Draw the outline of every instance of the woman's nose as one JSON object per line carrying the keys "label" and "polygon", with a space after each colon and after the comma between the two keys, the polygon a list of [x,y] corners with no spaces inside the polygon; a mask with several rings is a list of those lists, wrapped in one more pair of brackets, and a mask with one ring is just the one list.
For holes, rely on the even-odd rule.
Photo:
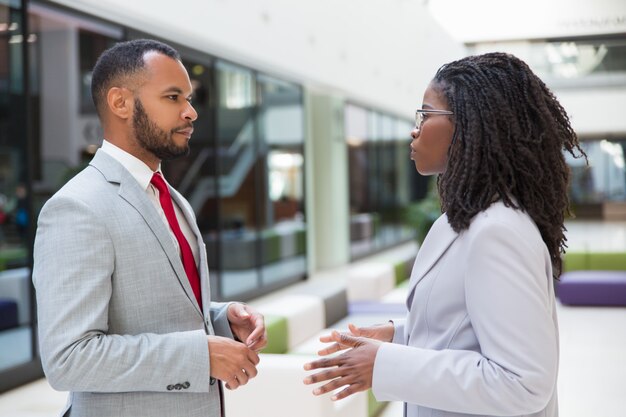
{"label": "woman's nose", "polygon": [[418,127],[414,127],[412,131],[411,132],[411,140],[416,139],[419,135],[420,131]]}

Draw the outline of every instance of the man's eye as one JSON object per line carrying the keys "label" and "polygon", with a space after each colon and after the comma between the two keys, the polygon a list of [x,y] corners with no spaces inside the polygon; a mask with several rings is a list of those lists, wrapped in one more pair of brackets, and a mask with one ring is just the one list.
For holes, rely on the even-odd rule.
{"label": "man's eye", "polygon": [[177,101],[178,99],[178,95],[170,95],[168,96],[167,97],[167,98],[173,101]]}

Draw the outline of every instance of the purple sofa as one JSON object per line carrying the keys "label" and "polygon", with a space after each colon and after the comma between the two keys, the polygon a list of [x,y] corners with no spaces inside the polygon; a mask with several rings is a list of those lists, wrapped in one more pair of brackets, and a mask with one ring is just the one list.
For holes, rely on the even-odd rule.
{"label": "purple sofa", "polygon": [[572,271],[561,274],[560,280],[557,284],[557,296],[563,304],[572,305],[605,306],[626,306],[626,271],[606,271],[583,270],[579,271]]}

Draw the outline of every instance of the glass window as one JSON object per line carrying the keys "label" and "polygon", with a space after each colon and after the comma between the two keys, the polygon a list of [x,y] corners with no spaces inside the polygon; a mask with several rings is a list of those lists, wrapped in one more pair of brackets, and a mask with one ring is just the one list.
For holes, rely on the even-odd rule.
{"label": "glass window", "polygon": [[35,355],[33,348],[34,319],[31,315],[31,296],[32,288],[28,263],[30,250],[32,219],[26,150],[27,139],[25,135],[25,93],[23,51],[24,46],[33,39],[25,36],[22,26],[22,13],[20,9],[0,4],[0,372],[32,361]]}
{"label": "glass window", "polygon": [[218,253],[222,297],[229,298],[257,290],[260,277],[258,267],[261,263],[257,238],[261,231],[260,224],[261,208],[256,203],[260,185],[259,180],[260,161],[257,155],[257,128],[255,123],[256,101],[256,86],[254,74],[250,70],[227,63],[218,60],[216,67],[218,105],[216,111],[217,166],[218,170],[217,190],[220,197],[218,207],[221,237]]}
{"label": "glass window", "polygon": [[345,108],[345,131],[348,148],[348,157],[350,204],[350,249],[352,258],[355,259],[415,237],[415,233],[408,214],[409,206],[416,200],[413,190],[415,178],[418,176],[408,155],[408,139],[412,127],[410,123],[389,115],[374,111],[348,103]]}
{"label": "glass window", "polygon": [[585,163],[584,158],[573,158],[568,152],[565,156],[571,169],[570,196],[572,204],[596,204],[608,201],[617,202],[626,202],[626,173],[624,156],[626,152],[626,140],[604,140],[584,141],[580,144],[588,157],[588,167]]}
{"label": "glass window", "polygon": [[571,87],[611,85],[623,86],[626,81],[626,39],[619,37],[600,39],[577,39],[553,41],[529,41],[507,42],[481,43],[471,46],[472,52],[477,54],[496,50],[509,52],[514,54],[528,63],[538,75],[553,87]]}
{"label": "glass window", "polygon": [[90,94],[91,71],[100,52],[121,39],[122,29],[50,7],[36,3],[30,6],[30,27],[37,41],[30,44],[32,60],[31,65],[35,81],[31,83],[32,109],[36,122],[33,136],[35,151],[34,205],[36,214],[50,196],[87,165],[102,142],[102,131]]}
{"label": "glass window", "polygon": [[345,131],[348,148],[350,223],[350,238],[351,254],[353,258],[374,251],[374,222],[371,210],[371,196],[369,184],[372,161],[370,161],[368,149],[368,111],[364,108],[349,104],[345,107]]}
{"label": "glass window", "polygon": [[261,191],[259,195],[260,220],[261,226],[262,284],[266,286],[295,280],[304,277],[306,273],[306,225],[304,211],[304,187],[303,116],[302,91],[298,86],[262,75],[258,76],[259,99],[258,126],[260,139],[259,148],[259,162]]}

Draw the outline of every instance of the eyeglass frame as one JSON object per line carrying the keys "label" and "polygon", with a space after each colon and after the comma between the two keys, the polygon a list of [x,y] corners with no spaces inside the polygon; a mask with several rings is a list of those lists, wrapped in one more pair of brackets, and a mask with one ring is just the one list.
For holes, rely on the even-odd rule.
{"label": "eyeglass frame", "polygon": [[415,117],[415,128],[419,131],[424,121],[424,114],[443,115],[454,115],[454,112],[446,110],[434,109],[417,109]]}

